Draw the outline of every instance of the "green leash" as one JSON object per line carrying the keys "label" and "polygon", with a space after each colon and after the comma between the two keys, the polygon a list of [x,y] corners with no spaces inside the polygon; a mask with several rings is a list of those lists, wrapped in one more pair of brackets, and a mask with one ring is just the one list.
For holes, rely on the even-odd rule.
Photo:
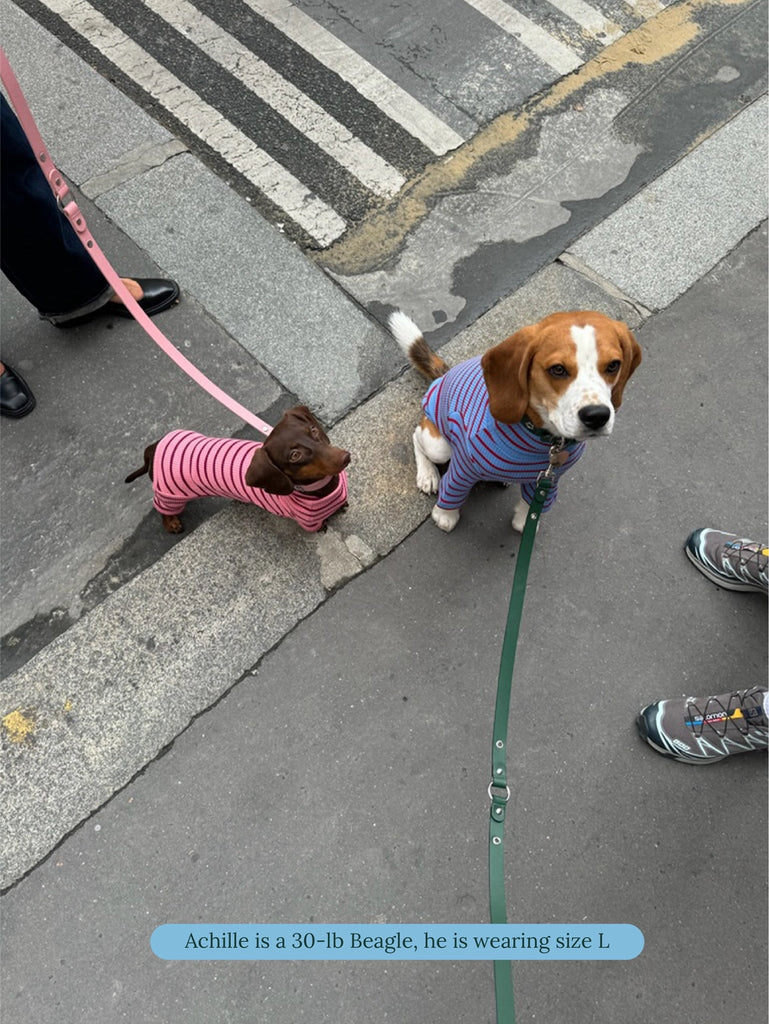
{"label": "green leash", "polygon": [[[490,919],[492,924],[507,924],[505,888],[504,849],[504,823],[507,803],[510,796],[506,765],[506,755],[509,709],[514,665],[528,573],[534,541],[541,512],[554,481],[554,467],[559,464],[558,456],[564,446],[564,439],[557,439],[551,446],[549,456],[550,466],[539,478],[523,532],[513,582],[501,655],[493,728],[492,763],[492,780],[488,788],[491,803],[489,833],[489,873]],[[494,972],[497,1024],[515,1024],[515,1018],[512,961],[494,961]]]}

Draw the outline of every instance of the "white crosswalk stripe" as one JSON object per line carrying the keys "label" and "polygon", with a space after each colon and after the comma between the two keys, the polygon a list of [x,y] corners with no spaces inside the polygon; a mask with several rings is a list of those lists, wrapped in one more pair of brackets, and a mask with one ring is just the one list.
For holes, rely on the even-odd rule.
{"label": "white crosswalk stripe", "polygon": [[308,188],[242,133],[217,110],[204,102],[165,68],[84,0],[43,0],[46,6],[61,17],[199,137],[211,146],[322,245],[329,245],[345,231],[346,223],[335,211],[309,192]]}
{"label": "white crosswalk stripe", "polygon": [[314,142],[325,152],[347,169],[376,195],[390,196],[396,194],[405,182],[404,176],[359,140],[320,106],[248,50],[234,38],[185,0],[142,0],[144,5],[193,42]]}
{"label": "white crosswalk stripe", "polygon": [[646,18],[664,9],[665,5],[661,0],[624,0],[625,4],[634,11],[641,11]]}
{"label": "white crosswalk stripe", "polygon": [[559,10],[582,28],[587,33],[605,43],[609,43],[622,36],[622,31],[619,26],[607,19],[601,11],[582,0],[548,0],[549,4]]}
{"label": "white crosswalk stripe", "polygon": [[[169,114],[170,127],[195,151],[196,140],[219,169],[223,160],[239,177],[239,187],[302,242],[326,248],[380,200],[394,196],[432,159],[456,150],[488,119],[559,76],[574,71],[601,48],[666,4],[660,0],[556,0],[520,4],[529,16],[516,9],[515,0],[447,0],[428,15],[417,6],[409,9],[402,26],[390,10],[378,31],[365,29],[365,10],[372,0],[360,0],[359,23],[342,31],[343,41],[290,0],[35,0],[102,55],[107,69],[114,67]],[[478,36],[483,53],[467,51]],[[442,31],[450,21],[460,26],[452,33]],[[339,0],[339,18],[345,19],[345,0]]]}
{"label": "white crosswalk stripe", "polygon": [[400,125],[438,156],[460,146],[465,140],[412,96],[393,82],[357,53],[287,0],[245,0],[247,6],[270,22],[322,64],[348,82],[363,96],[375,104],[390,118]]}
{"label": "white crosswalk stripe", "polygon": [[465,0],[465,2],[505,31],[516,37],[541,60],[560,74],[567,74],[579,67],[583,62],[581,56],[514,9],[502,0]]}

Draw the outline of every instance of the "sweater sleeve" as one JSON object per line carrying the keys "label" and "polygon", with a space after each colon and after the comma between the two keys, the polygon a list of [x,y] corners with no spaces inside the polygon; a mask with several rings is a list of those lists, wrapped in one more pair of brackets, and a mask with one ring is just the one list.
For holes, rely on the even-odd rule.
{"label": "sweater sleeve", "polygon": [[439,507],[448,510],[460,509],[464,504],[474,484],[478,482],[480,477],[472,461],[461,451],[453,449],[452,456],[447,469],[441,478],[438,494],[437,503]]}

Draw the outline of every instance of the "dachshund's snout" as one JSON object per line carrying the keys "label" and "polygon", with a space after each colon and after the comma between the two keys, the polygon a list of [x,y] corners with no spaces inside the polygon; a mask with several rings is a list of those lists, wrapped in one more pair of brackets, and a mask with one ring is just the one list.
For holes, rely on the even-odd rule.
{"label": "dachshund's snout", "polygon": [[342,449],[336,449],[337,457],[338,455],[339,472],[347,468],[351,460],[351,455],[349,451]]}

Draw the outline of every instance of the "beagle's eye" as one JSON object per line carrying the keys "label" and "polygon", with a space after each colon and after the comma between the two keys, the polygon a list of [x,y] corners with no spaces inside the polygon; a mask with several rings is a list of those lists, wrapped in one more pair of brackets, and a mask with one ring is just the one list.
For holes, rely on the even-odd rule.
{"label": "beagle's eye", "polygon": [[547,372],[554,378],[565,378],[569,376],[568,370],[561,364],[556,364],[550,367],[549,367]]}
{"label": "beagle's eye", "polygon": [[618,359],[612,361],[607,365],[605,371],[609,375],[613,375],[620,371],[621,365],[621,361]]}

